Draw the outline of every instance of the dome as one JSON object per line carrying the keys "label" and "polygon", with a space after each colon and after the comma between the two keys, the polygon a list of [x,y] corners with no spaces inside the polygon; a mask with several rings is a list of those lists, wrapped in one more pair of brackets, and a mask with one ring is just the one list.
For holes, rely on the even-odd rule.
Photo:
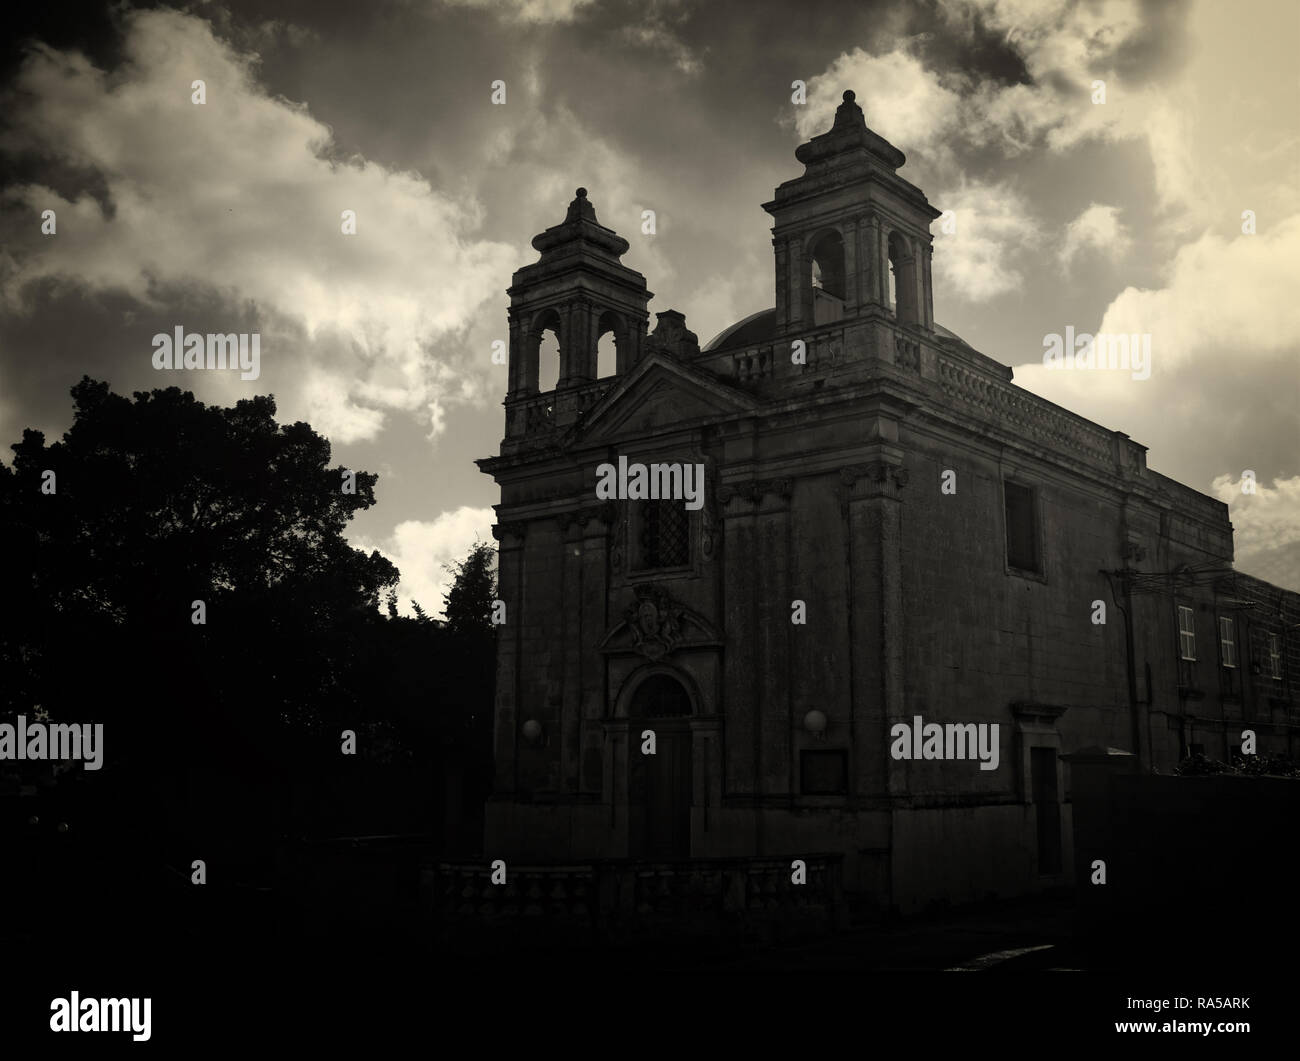
{"label": "dome", "polygon": [[775,334],[776,312],[775,308],[770,308],[751,315],[723,330],[704,346],[705,352],[729,346],[739,346],[756,345],[770,338]]}
{"label": "dome", "polygon": [[[754,346],[760,345],[774,337],[776,328],[776,308],[770,308],[750,315],[725,329],[708,342],[703,348],[703,353],[730,347]],[[962,338],[936,322],[934,329],[935,333],[940,339],[968,346]]]}

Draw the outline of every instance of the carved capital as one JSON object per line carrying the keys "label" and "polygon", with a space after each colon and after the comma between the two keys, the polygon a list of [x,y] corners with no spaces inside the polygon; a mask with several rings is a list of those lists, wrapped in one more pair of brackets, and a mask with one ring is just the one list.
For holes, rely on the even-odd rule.
{"label": "carved capital", "polygon": [[562,530],[566,531],[575,524],[584,528],[593,521],[601,522],[607,527],[612,526],[617,518],[617,509],[615,503],[611,501],[606,501],[598,504],[588,505],[566,511],[555,516],[557,523]]}
{"label": "carved capital", "polygon": [[792,491],[792,480],[785,478],[779,479],[758,480],[753,484],[756,494],[760,496],[770,494],[775,495],[783,499],[788,499]]}
{"label": "carved capital", "polygon": [[857,479],[866,476],[869,466],[864,464],[857,464],[843,467],[839,471],[839,476],[842,484],[846,486],[851,486]]}
{"label": "carved capital", "polygon": [[910,475],[907,469],[888,461],[873,461],[840,468],[840,477],[845,489],[845,500],[877,497],[898,497],[898,493],[909,481]]}
{"label": "carved capital", "polygon": [[574,525],[585,526],[587,521],[587,517],[581,509],[575,509],[557,514],[553,517],[562,532],[566,532]]}
{"label": "carved capital", "polygon": [[753,481],[744,481],[721,485],[717,491],[717,497],[721,504],[725,505],[737,498],[751,502],[756,502],[760,495]]}
{"label": "carved capital", "polygon": [[526,521],[509,521],[496,524],[492,528],[493,537],[499,542],[504,540],[507,536],[522,540],[526,536],[527,526]]}

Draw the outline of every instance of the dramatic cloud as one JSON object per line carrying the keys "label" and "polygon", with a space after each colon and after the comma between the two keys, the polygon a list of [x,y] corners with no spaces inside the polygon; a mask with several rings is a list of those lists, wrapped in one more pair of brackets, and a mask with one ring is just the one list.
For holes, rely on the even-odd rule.
{"label": "dramatic cloud", "polygon": [[1052,371],[1041,365],[1041,347],[1016,368],[1016,383],[1111,428],[1121,428],[1152,448],[1151,465],[1199,489],[1226,468],[1254,468],[1262,478],[1295,473],[1300,437],[1295,413],[1300,397],[1300,302],[1293,295],[1300,287],[1300,214],[1256,235],[1229,239],[1210,233],[1183,247],[1172,262],[1166,283],[1150,291],[1129,287],[1114,299],[1099,321],[1072,321],[1079,332],[1151,336],[1151,374],[1149,380],[1134,379],[1131,371]]}
{"label": "dramatic cloud", "polygon": [[1235,568],[1300,592],[1300,475],[1275,480],[1271,486],[1259,482],[1253,484],[1254,493],[1243,493],[1241,476],[1222,475],[1215,478],[1210,488],[1211,493],[1229,506],[1231,519],[1234,526]]}
{"label": "dramatic cloud", "polygon": [[1300,286],[1300,218],[1300,213],[1255,236],[1240,235],[1230,241],[1210,233],[1181,248],[1174,260],[1168,285],[1148,292],[1128,287],[1109,307],[1099,329],[1107,333],[1151,333],[1155,372],[1181,371],[1202,358],[1220,358],[1229,353],[1236,361],[1295,349],[1300,332],[1300,300],[1294,297]]}
{"label": "dramatic cloud", "polygon": [[1172,263],[1166,285],[1149,291],[1128,287],[1113,300],[1100,321],[1073,321],[1078,332],[1151,335],[1152,371],[1149,381],[1133,381],[1128,374],[1051,371],[1031,363],[1017,369],[1016,381],[1074,409],[1083,400],[1095,401],[1100,389],[1114,406],[1112,420],[1126,405],[1170,399],[1174,389],[1197,388],[1229,357],[1238,377],[1247,364],[1257,371],[1280,355],[1294,356],[1300,334],[1300,301],[1292,296],[1300,287],[1300,214],[1263,233],[1229,240],[1209,232],[1180,250]]}
{"label": "dramatic cloud", "polygon": [[[276,391],[288,416],[307,415],[317,429],[342,442],[375,436],[389,411],[419,412],[435,430],[441,403],[457,395],[455,381],[464,358],[455,341],[511,268],[516,254],[507,245],[473,240],[482,212],[473,200],[440,193],[415,174],[396,172],[362,159],[331,159],[331,131],[300,106],[267,96],[255,82],[252,57],[236,54],[200,19],[160,9],[127,15],[124,65],[108,74],[78,56],[40,47],[24,66],[11,101],[10,151],[30,151],[97,175],[107,193],[102,204],[86,193],[71,199],[34,182],[9,188],[7,197],[35,215],[52,208],[59,219],[57,236],[24,235],[4,266],[2,295],[9,311],[21,310],[39,281],[81,285],[89,294],[124,294],[156,313],[141,323],[140,358],[147,358],[157,310],[173,311],[180,324],[195,291],[217,296],[230,307],[255,306],[263,360],[262,388]],[[344,210],[356,212],[356,235],[342,234]],[[195,78],[206,84],[206,103],[190,102]]]}

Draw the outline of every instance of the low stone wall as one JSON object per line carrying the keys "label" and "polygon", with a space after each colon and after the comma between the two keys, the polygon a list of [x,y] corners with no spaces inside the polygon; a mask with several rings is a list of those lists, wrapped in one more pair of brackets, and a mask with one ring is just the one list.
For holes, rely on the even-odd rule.
{"label": "low stone wall", "polygon": [[422,886],[435,934],[445,942],[508,938],[513,943],[579,946],[655,938],[665,940],[699,936],[764,941],[820,935],[843,925],[847,914],[841,884],[841,855],[804,856],[807,883],[793,884],[790,858],[724,858],[662,863],[627,860],[607,860],[547,866],[507,865],[505,884],[492,884],[492,867],[486,862],[441,862],[424,867]]}
{"label": "low stone wall", "polygon": [[1276,914],[1275,904],[1293,888],[1296,822],[1300,815],[1300,781],[1270,777],[1142,775],[1136,772],[1131,756],[1108,749],[1108,754],[1082,753],[1066,758],[1073,763],[1075,871],[1079,934],[1099,952],[1098,968],[1108,959],[1119,965],[1135,952],[1144,962],[1196,960],[1230,962],[1253,956],[1262,940],[1288,958],[1300,944],[1300,932],[1293,917]]}

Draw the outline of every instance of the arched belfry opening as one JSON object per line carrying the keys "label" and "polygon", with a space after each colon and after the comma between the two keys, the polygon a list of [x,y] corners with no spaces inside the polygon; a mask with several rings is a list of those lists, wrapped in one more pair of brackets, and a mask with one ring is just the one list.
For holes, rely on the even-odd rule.
{"label": "arched belfry opening", "polygon": [[[553,414],[537,417],[517,404],[552,392],[572,391],[595,384],[597,380],[626,372],[639,360],[648,325],[647,301],[652,297],[641,274],[622,264],[619,258],[630,249],[628,242],[600,223],[585,188],[578,188],[563,221],[533,238],[532,245],[541,255],[538,261],[517,271],[508,292],[510,300],[509,382],[507,392],[507,434],[522,434],[536,427],[561,427],[565,416],[576,415],[586,400],[553,401]],[[552,373],[538,360],[551,352],[559,367]],[[542,335],[553,335],[555,345],[549,352]]]}
{"label": "arched belfry opening", "polygon": [[809,255],[810,261],[809,290],[811,305],[811,316],[814,324],[830,323],[842,319],[847,291],[846,285],[845,254],[843,239],[838,231],[832,230],[824,233],[815,239],[810,248]]}
{"label": "arched belfry opening", "polygon": [[909,239],[896,232],[890,232],[888,239],[888,257],[890,269],[892,299],[894,304],[896,320],[900,323],[911,324],[923,324],[919,309],[917,261]]}
{"label": "arched belfry opening", "polygon": [[543,393],[555,389],[560,377],[561,361],[560,316],[556,310],[548,309],[539,314],[533,324],[529,348],[529,366],[533,381],[532,392]]}
{"label": "arched belfry opening", "polygon": [[606,311],[600,316],[597,327],[598,332],[594,378],[604,379],[618,374],[621,354],[625,355],[628,340],[625,327],[620,317],[611,311]]}

